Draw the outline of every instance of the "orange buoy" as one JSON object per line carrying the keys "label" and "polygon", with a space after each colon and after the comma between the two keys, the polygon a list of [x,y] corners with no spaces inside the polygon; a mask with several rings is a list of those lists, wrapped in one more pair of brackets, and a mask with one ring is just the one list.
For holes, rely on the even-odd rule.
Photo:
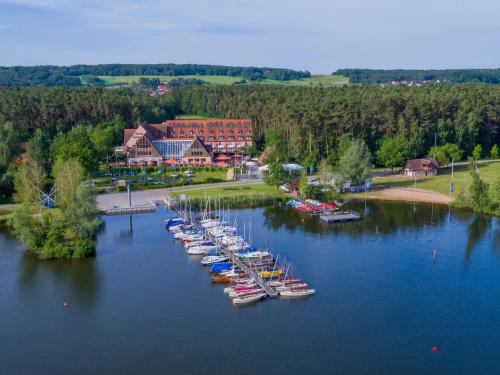
{"label": "orange buoy", "polygon": [[437,352],[437,347],[435,346],[432,347],[432,352],[435,353]]}

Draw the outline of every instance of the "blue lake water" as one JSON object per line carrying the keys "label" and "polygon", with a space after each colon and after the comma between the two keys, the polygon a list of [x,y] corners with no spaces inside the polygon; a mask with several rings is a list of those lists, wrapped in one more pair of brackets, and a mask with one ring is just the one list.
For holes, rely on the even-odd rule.
{"label": "blue lake water", "polygon": [[[25,253],[21,245],[4,231],[0,233],[0,363],[1,373],[100,374],[243,374],[262,373],[293,374],[500,374],[500,227],[497,219],[438,206],[400,203],[371,202],[350,204],[366,216],[361,222],[327,225],[284,206],[234,211],[240,226],[251,221],[253,241],[260,246],[267,246],[295,265],[296,273],[317,290],[317,295],[309,299],[290,301],[275,299],[236,309],[219,286],[211,286],[207,269],[199,266],[199,257],[190,259],[163,227],[167,212],[161,208],[156,214],[104,217],[105,225],[99,235],[97,257],[81,261],[40,261]],[[63,308],[64,301],[69,301],[69,308]],[[438,257],[433,264],[434,249]]]}

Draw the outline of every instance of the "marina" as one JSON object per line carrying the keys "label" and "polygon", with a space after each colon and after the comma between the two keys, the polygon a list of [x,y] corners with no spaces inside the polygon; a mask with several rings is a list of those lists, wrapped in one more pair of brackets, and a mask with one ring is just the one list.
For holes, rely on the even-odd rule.
{"label": "marina", "polygon": [[174,238],[183,242],[188,256],[205,255],[200,261],[201,265],[211,265],[210,270],[212,283],[219,284],[230,284],[228,293],[234,305],[243,305],[253,303],[269,297],[300,298],[312,296],[317,292],[307,284],[290,273],[293,268],[291,264],[286,262],[279,262],[279,256],[274,257],[268,249],[259,251],[251,243],[251,235],[237,235],[237,227],[230,226],[224,219],[230,215],[220,207],[216,213],[209,210],[210,202],[207,200],[207,207],[204,212],[192,214],[188,201],[181,207],[174,207],[175,216],[166,220],[166,228],[172,233]]}

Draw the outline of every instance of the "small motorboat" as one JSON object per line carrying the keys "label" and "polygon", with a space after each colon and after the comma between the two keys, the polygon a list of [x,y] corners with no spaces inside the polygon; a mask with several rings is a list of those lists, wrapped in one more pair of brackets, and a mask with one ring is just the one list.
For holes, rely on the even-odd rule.
{"label": "small motorboat", "polygon": [[223,255],[212,255],[210,256],[204,256],[201,260],[201,264],[204,265],[212,265],[216,263],[225,262],[229,259],[227,256]]}
{"label": "small motorboat", "polygon": [[220,250],[220,247],[215,245],[216,246],[198,246],[190,247],[187,251],[188,254],[191,255],[206,255],[207,253],[216,251]]}
{"label": "small motorboat", "polygon": [[214,275],[213,277],[212,275],[211,282],[214,283],[228,283],[230,281],[229,277],[228,277],[224,275]]}
{"label": "small motorboat", "polygon": [[262,293],[259,293],[243,296],[233,299],[233,304],[236,305],[244,305],[256,302],[266,297],[268,295],[264,292],[260,292]]}
{"label": "small motorboat", "polygon": [[187,249],[191,247],[198,246],[215,246],[215,243],[211,241],[191,241],[193,242],[188,242],[184,244],[184,247]]}
{"label": "small motorboat", "polygon": [[315,294],[315,290],[314,289],[306,288],[300,288],[294,289],[296,288],[291,288],[288,290],[282,291],[280,292],[280,296],[284,298],[298,298],[307,297]]}
{"label": "small motorboat", "polygon": [[267,257],[271,255],[272,254],[267,251],[252,251],[254,252],[242,253],[238,253],[234,255],[241,259],[258,259]]}

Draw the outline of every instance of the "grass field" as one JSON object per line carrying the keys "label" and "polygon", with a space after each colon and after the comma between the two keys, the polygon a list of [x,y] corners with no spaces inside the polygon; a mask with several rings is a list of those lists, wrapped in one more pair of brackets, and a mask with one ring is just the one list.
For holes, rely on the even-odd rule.
{"label": "grass field", "polygon": [[10,217],[10,216],[16,207],[16,205],[12,204],[8,204],[4,205],[0,205],[0,224],[5,224],[8,220]]}
{"label": "grass field", "polygon": [[[242,77],[217,76],[201,75],[188,75],[184,76],[100,76],[99,78],[105,81],[108,86],[116,85],[138,83],[140,77],[153,78],[158,78],[163,82],[167,83],[172,80],[178,78],[196,78],[212,84],[226,85],[230,85],[243,79]],[[271,80],[267,80],[252,82],[247,82],[250,84],[254,83],[261,84],[269,84],[293,86],[319,86],[328,87],[348,84],[348,77],[336,76],[326,74],[324,75],[314,75],[308,78],[297,80],[283,81]]]}
{"label": "grass field", "polygon": [[[417,178],[416,188],[420,189],[425,189],[448,195],[450,191],[450,182],[454,181],[454,192],[451,197],[455,197],[462,192],[467,193],[469,188],[471,179],[469,166],[464,165],[454,167],[454,175],[452,181],[451,174],[451,167],[439,169],[438,176]],[[399,176],[377,177],[372,180],[375,185],[384,185],[398,187],[414,188],[415,181],[413,177],[407,177]],[[500,177],[500,162],[493,162],[491,163],[482,163],[478,164],[479,171],[481,178],[491,186],[496,179]]]}
{"label": "grass field", "polygon": [[212,198],[227,197],[232,197],[258,194],[259,195],[267,195],[277,197],[283,197],[284,195],[282,191],[278,190],[274,187],[262,183],[262,184],[241,185],[198,189],[180,190],[171,194],[177,197],[181,194],[184,194],[188,197],[195,199],[208,197]]}

